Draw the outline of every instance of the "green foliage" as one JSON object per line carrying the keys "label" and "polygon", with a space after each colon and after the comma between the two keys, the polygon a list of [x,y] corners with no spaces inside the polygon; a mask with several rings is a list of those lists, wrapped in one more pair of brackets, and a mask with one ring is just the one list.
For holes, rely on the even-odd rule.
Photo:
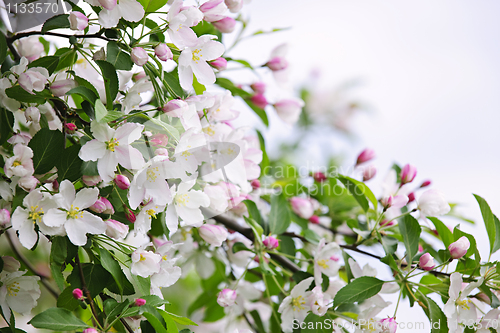
{"label": "green foliage", "polygon": [[368,276],[363,276],[353,280],[348,284],[338,291],[335,297],[333,306],[336,308],[343,304],[350,304],[355,302],[359,303],[379,293],[384,283],[385,282],[376,278]]}
{"label": "green foliage", "polygon": [[89,327],[87,324],[75,316],[73,313],[66,309],[62,308],[50,308],[33,317],[29,322],[33,327],[40,329],[48,329],[56,331],[70,331],[79,329],[83,329]]}
{"label": "green foliage", "polygon": [[33,165],[35,170],[35,174],[42,174],[51,170],[56,164],[61,157],[61,153],[64,149],[65,141],[64,135],[58,131],[52,131],[47,128],[43,128],[37,132],[28,145],[33,151]]}
{"label": "green foliage", "polygon": [[63,28],[69,28],[70,26],[69,18],[69,14],[62,14],[60,15],[54,16],[50,18],[44,23],[42,27],[41,32],[44,33],[51,30]]}
{"label": "green foliage", "polygon": [[412,262],[414,257],[418,252],[418,248],[421,230],[421,228],[417,220],[413,216],[409,215],[404,215],[400,220],[398,224],[400,232],[403,238],[403,240],[406,250],[406,254],[407,262],[410,263]]}
{"label": "green foliage", "polygon": [[106,105],[108,110],[111,110],[113,106],[113,102],[117,95],[118,91],[118,78],[115,67],[110,63],[106,61],[101,60],[97,60],[96,63],[100,68],[101,70],[105,85],[106,95]]}
{"label": "green foliage", "polygon": [[124,70],[128,71],[132,69],[133,63],[129,54],[122,51],[120,47],[116,42],[110,41],[107,45],[106,60],[115,67],[116,70]]}
{"label": "green foliage", "polygon": [[289,226],[291,222],[291,213],[286,200],[283,195],[273,195],[271,198],[271,209],[268,222],[270,232],[277,235],[281,234],[286,231]]}
{"label": "green foliage", "polygon": [[28,68],[41,67],[46,68],[50,75],[57,69],[59,62],[59,57],[55,56],[46,56],[35,60],[28,65]]}
{"label": "green foliage", "polygon": [[369,205],[368,200],[372,203],[375,210],[377,207],[377,199],[369,188],[363,183],[349,177],[345,176],[339,176],[338,178],[344,185],[353,196],[366,213],[369,209]]}
{"label": "green foliage", "polygon": [[493,214],[487,202],[483,198],[479,196],[474,194],[474,198],[475,197],[480,207],[482,216],[484,221],[490,245],[490,254],[494,253],[500,249],[500,221]]}

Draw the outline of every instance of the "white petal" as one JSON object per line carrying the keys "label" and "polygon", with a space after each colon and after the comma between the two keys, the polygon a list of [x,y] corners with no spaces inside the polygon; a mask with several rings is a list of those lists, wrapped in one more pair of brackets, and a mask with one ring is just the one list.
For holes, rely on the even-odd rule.
{"label": "white petal", "polygon": [[[109,127],[106,123],[100,123],[94,120],[91,124],[91,129],[92,133],[96,139],[102,142],[110,141],[113,137],[115,133],[115,131]],[[108,10],[104,9],[101,12],[106,11]]]}
{"label": "white petal", "polygon": [[84,246],[87,242],[87,229],[84,223],[78,219],[68,219],[65,225],[65,229],[67,233],[68,237],[73,244],[79,246]]}
{"label": "white petal", "polygon": [[46,212],[43,216],[43,221],[47,226],[52,227],[58,227],[64,225],[67,220],[67,212],[60,210],[56,208],[53,208]]}
{"label": "white petal", "polygon": [[118,6],[117,6],[111,11],[103,8],[99,14],[99,18],[98,22],[105,28],[110,28],[114,27],[118,24],[120,17],[121,19],[121,14]]}
{"label": "white petal", "polygon": [[133,142],[141,138],[143,129],[144,129],[144,125],[140,124],[132,123],[128,123],[121,126],[116,130],[115,137],[120,143],[120,144],[124,144],[129,145]]}
{"label": "white petal", "polygon": [[116,6],[120,8],[119,9],[121,16],[127,21],[137,22],[139,21],[144,17],[145,11],[143,7],[138,1],[132,0],[120,0],[119,4]]}
{"label": "white petal", "polygon": [[73,203],[74,207],[78,207],[79,210],[82,210],[91,206],[97,201],[99,193],[99,190],[96,188],[85,188],[81,190],[76,194],[76,197]]}
{"label": "white petal", "polygon": [[145,163],[142,155],[140,151],[128,145],[124,146],[119,146],[115,148],[115,152],[117,156],[117,161],[124,167],[128,169],[140,169]]}
{"label": "white petal", "polygon": [[59,204],[63,208],[68,210],[73,202],[75,198],[75,189],[73,184],[68,180],[63,180],[60,185],[59,192],[55,197],[57,200]]}
{"label": "white petal", "polygon": [[207,62],[203,61],[198,61],[197,63],[193,63],[191,67],[192,67],[195,76],[200,84],[207,85],[215,83],[215,75],[213,69],[209,66]]}
{"label": "white petal", "polygon": [[106,151],[106,144],[102,142],[95,139],[88,142],[80,149],[79,156],[83,161],[95,161],[98,159],[103,157]]}
{"label": "white petal", "polygon": [[201,212],[200,209],[194,209],[183,206],[176,206],[176,209],[177,213],[182,219],[185,223],[189,225],[193,225],[198,224],[204,220],[204,217]]}
{"label": "white petal", "polygon": [[30,249],[34,246],[38,238],[38,234],[35,232],[34,227],[34,223],[30,220],[24,220],[24,224],[23,222],[19,227],[19,239],[21,243],[25,248]]}
{"label": "white petal", "polygon": [[192,88],[193,78],[193,72],[190,66],[183,66],[179,65],[178,69],[180,84],[183,89],[188,90]]}
{"label": "white petal", "polygon": [[104,182],[108,182],[113,180],[114,176],[114,173],[118,164],[116,153],[112,153],[111,151],[106,151],[105,155],[101,158],[98,161],[98,171],[100,176]]}

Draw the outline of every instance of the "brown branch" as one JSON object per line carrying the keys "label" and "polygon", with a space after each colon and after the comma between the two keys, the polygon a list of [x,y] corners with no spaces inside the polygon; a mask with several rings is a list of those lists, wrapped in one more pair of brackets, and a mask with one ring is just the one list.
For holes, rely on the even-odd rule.
{"label": "brown branch", "polygon": [[46,35],[67,38],[72,38],[70,37],[81,38],[97,38],[102,39],[108,41],[113,41],[99,33],[87,35],[68,35],[59,33],[51,32],[34,31],[30,31],[28,32],[19,33],[17,34],[6,38],[8,43],[12,44],[15,40],[27,37],[34,35]]}
{"label": "brown branch", "polygon": [[[134,331],[126,321],[125,318],[121,318],[119,319],[122,324],[129,333],[134,333]],[[111,297],[105,294],[101,293],[100,292],[100,296],[103,301],[107,300],[105,299],[110,299]]]}
{"label": "brown branch", "polygon": [[11,248],[18,258],[27,268],[30,271],[37,276],[40,277],[40,281],[45,287],[56,299],[59,297],[59,293],[51,286],[47,280],[47,277],[37,271],[35,268],[24,256],[17,248],[12,239],[9,232],[7,232],[9,231],[5,232],[6,236]]}
{"label": "brown branch", "polygon": [[[220,223],[226,226],[227,228],[238,232],[249,239],[253,241],[254,237],[252,229],[241,225],[235,221],[223,215],[219,215],[212,218]],[[297,265],[287,258],[274,254],[270,254],[273,259],[278,262],[282,264],[287,268],[294,272],[301,270]],[[354,245],[338,245],[344,249],[353,251],[380,260],[382,259],[382,257],[366,251],[360,249]],[[303,241],[307,241],[304,236],[289,232],[285,232],[283,235],[290,237],[301,239]],[[427,272],[436,276],[448,276],[451,274],[438,271],[432,270]],[[409,264],[401,264],[402,267],[407,267]],[[332,231],[328,228],[324,227],[326,229]],[[348,236],[352,236],[350,233]]]}
{"label": "brown branch", "polygon": [[85,281],[83,270],[80,262],[79,255],[78,251],[75,257],[75,261],[78,267],[80,278],[81,279],[83,292],[84,292],[91,308],[91,310],[95,319],[101,327],[102,327],[99,322],[97,312],[95,308],[95,305],[92,298]]}

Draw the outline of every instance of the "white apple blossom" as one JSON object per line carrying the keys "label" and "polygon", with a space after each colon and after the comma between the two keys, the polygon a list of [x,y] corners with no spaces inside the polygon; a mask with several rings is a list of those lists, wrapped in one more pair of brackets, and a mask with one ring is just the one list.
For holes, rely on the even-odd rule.
{"label": "white apple blossom", "polygon": [[436,189],[431,189],[424,192],[420,197],[418,201],[418,208],[420,211],[422,217],[432,216],[433,217],[439,216],[447,214],[450,210],[450,206],[446,200],[444,194],[440,191]]}
{"label": "white apple blossom", "polygon": [[498,328],[498,324],[500,313],[500,309],[491,309],[479,322],[479,327],[481,327],[476,330],[476,333],[491,333],[490,329],[488,328]]}
{"label": "white apple blossom", "polygon": [[44,213],[53,208],[57,208],[57,204],[47,193],[43,193],[39,190],[36,190],[29,193],[23,200],[23,204],[24,208],[20,206],[16,208],[11,219],[13,229],[18,231],[21,244],[26,248],[31,249],[35,244],[38,238],[38,235],[35,229],[36,224],[42,232],[49,235],[65,235],[64,229],[60,227],[48,227],[43,221]]}
{"label": "white apple blossom", "polygon": [[156,217],[156,215],[164,210],[166,206],[161,206],[157,205],[154,201],[151,201],[143,207],[140,212],[137,216],[134,225],[134,231],[136,234],[139,233],[147,234],[147,233],[151,228],[151,221],[153,217]]}
{"label": "white apple blossom", "polygon": [[99,191],[97,188],[85,188],[76,193],[74,186],[69,180],[63,180],[60,185],[60,192],[54,196],[58,204],[58,208],[49,209],[43,216],[43,222],[50,227],[59,227],[63,226],[71,242],[75,245],[82,246],[87,243],[87,233],[94,234],[103,234],[106,230],[106,225],[101,218],[84,210],[92,205],[98,199]]}
{"label": "white apple blossom", "polygon": [[477,313],[476,306],[468,296],[472,291],[480,286],[483,282],[482,276],[478,281],[469,283],[462,291],[463,278],[461,274],[457,272],[451,274],[450,279],[449,298],[443,309],[443,311],[448,320],[449,333],[459,333],[463,332],[464,327],[459,324],[469,325],[472,323],[477,321]]}
{"label": "white apple blossom", "polygon": [[33,160],[32,162],[33,153],[32,149],[26,146],[21,144],[16,144],[13,149],[14,155],[5,161],[4,171],[6,176],[10,178],[14,176],[23,177],[30,176],[34,173]]}
{"label": "white apple blossom", "polygon": [[121,101],[123,113],[127,114],[135,108],[139,107],[140,104],[143,100],[140,94],[149,91],[153,91],[153,86],[151,82],[148,78],[143,78],[138,81],[128,90],[125,98]]}
{"label": "white apple blossom", "polygon": [[205,35],[199,37],[194,44],[185,48],[179,57],[179,78],[182,88],[187,90],[191,89],[193,80],[193,73],[200,84],[206,85],[215,83],[215,75],[213,69],[207,62],[208,61],[213,60],[221,56],[224,52],[224,45],[216,41],[212,40],[215,36]]}
{"label": "white apple blossom", "polygon": [[113,180],[115,171],[118,163],[128,169],[138,169],[142,167],[144,163],[142,155],[137,149],[132,147],[131,143],[139,139],[144,128],[143,124],[131,123],[127,123],[118,127],[116,130],[111,128],[105,123],[100,123],[94,120],[91,124],[91,129],[95,139],[88,142],[82,147],[79,153],[79,157],[85,161],[98,161],[97,165],[100,177],[106,182]]}
{"label": "white apple blossom", "polygon": [[329,307],[333,305],[332,301],[332,297],[327,293],[322,293],[321,285],[318,285],[312,289],[312,292],[308,299],[309,305],[313,314],[320,316],[325,315]]}
{"label": "white apple blossom", "polygon": [[8,78],[1,78],[0,81],[0,104],[8,110],[14,112],[18,110],[21,106],[20,102],[7,96],[6,92],[6,89],[11,88],[12,84]]}
{"label": "white apple blossom", "polygon": [[181,268],[175,265],[176,261],[174,257],[175,252],[180,244],[175,244],[171,241],[167,241],[156,250],[156,253],[161,256],[160,266],[160,270],[156,273],[151,276],[151,284],[152,288],[159,288],[168,287],[176,283],[180,277],[182,273]]}
{"label": "white apple blossom", "polygon": [[198,37],[190,27],[196,26],[203,18],[203,13],[197,8],[193,6],[183,7],[184,5],[183,0],[174,0],[167,14],[167,20],[169,23],[168,33],[170,38],[175,45],[180,48],[184,48],[186,46],[190,46],[195,44]]}
{"label": "white apple blossom", "polygon": [[167,226],[171,232],[175,232],[178,228],[178,217],[181,218],[185,225],[194,226],[200,226],[204,219],[204,217],[201,211],[200,207],[208,207],[210,204],[210,200],[206,194],[199,190],[194,190],[190,189],[195,185],[196,180],[180,183],[176,190],[176,186],[171,187],[172,202],[168,204],[167,211]]}
{"label": "white apple blossom", "polygon": [[302,323],[311,309],[310,305],[307,301],[312,292],[310,291],[306,291],[309,287],[314,279],[312,276],[303,280],[299,283],[291,290],[290,295],[285,298],[280,305],[278,311],[281,315],[282,322],[281,326],[284,332],[293,332],[293,323],[295,322]]}
{"label": "white apple blossom", "polygon": [[99,14],[99,23],[105,28],[111,28],[116,26],[121,18],[127,21],[134,22],[139,22],[144,16],[145,12],[144,8],[138,1],[132,0],[120,0],[119,2],[115,1],[111,3],[107,3],[106,1],[90,0],[85,0],[89,3],[94,6],[99,6],[103,7]]}
{"label": "white apple blossom", "polygon": [[11,310],[23,314],[29,313],[36,305],[41,293],[38,281],[41,279],[37,276],[22,276],[28,271],[17,271],[9,273],[5,270],[0,273],[0,306],[5,317],[10,318]]}
{"label": "white apple blossom", "polygon": [[337,243],[333,242],[326,244],[326,240],[324,238],[320,240],[314,256],[314,278],[317,286],[321,285],[322,281],[322,274],[332,277],[336,275],[341,265],[338,263],[339,257],[337,256],[340,251],[340,248]]}
{"label": "white apple blossom", "polygon": [[143,248],[139,248],[133,252],[131,256],[132,262],[130,269],[132,274],[141,276],[145,278],[151,276],[151,275],[160,271],[160,266],[161,256],[153,252],[144,250]]}

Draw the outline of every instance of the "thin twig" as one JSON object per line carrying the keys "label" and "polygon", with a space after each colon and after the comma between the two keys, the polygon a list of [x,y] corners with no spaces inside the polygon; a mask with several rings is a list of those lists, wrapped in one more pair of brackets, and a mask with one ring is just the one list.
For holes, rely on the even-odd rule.
{"label": "thin twig", "polygon": [[98,317],[97,312],[95,308],[95,305],[92,298],[88,288],[86,284],[82,267],[79,257],[79,253],[77,253],[75,257],[75,261],[78,267],[80,277],[82,284],[83,291],[85,294],[87,299],[88,299],[90,307],[94,317],[97,322],[98,325],[102,327],[98,320]]}
{"label": "thin twig", "polygon": [[30,31],[28,32],[19,33],[17,34],[6,38],[8,42],[12,43],[16,40],[34,35],[47,35],[66,38],[72,38],[70,37],[81,38],[97,38],[102,39],[108,41],[113,41],[99,33],[87,35],[68,35],[59,33],[51,32],[34,31]]}
{"label": "thin twig", "polygon": [[27,269],[40,278],[41,283],[45,286],[48,291],[57,299],[59,297],[59,293],[51,286],[47,280],[47,277],[37,271],[33,265],[24,257],[17,248],[12,239],[9,232],[5,232],[6,236],[9,243],[13,251],[21,262],[27,267]]}

